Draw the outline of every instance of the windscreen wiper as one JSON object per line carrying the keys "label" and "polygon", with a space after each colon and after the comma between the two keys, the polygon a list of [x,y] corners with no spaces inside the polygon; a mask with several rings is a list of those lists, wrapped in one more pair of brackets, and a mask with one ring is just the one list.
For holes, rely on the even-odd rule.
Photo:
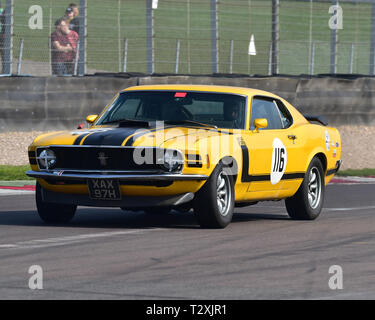
{"label": "windscreen wiper", "polygon": [[207,124],[196,121],[190,120],[165,120],[164,122],[167,124],[177,124],[175,125],[184,124],[188,124],[202,126],[206,127],[213,128],[217,129],[218,127],[214,125]]}
{"label": "windscreen wiper", "polygon": [[127,126],[130,125],[134,125],[144,127],[150,127],[150,122],[142,120],[126,119],[119,119],[117,120],[107,121],[100,124],[102,125],[119,123],[119,127]]}

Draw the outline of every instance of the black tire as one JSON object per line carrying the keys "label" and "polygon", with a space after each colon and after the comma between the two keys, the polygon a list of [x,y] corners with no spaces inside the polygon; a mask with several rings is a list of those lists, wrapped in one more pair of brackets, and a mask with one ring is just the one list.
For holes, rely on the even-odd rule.
{"label": "black tire", "polygon": [[39,216],[44,222],[49,223],[66,223],[72,220],[75,214],[77,206],[75,205],[67,205],[63,204],[47,203],[43,201],[42,196],[42,187],[38,182],[36,185],[36,204]]}
{"label": "black tire", "polygon": [[[231,222],[234,209],[234,201],[235,197],[234,192],[234,184],[233,176],[228,173],[222,163],[219,163],[214,170],[209,178],[200,190],[195,195],[193,202],[194,213],[201,227],[206,228],[224,228]],[[219,190],[226,193],[225,199],[221,198],[219,200]],[[222,183],[218,186],[219,179]],[[220,190],[220,186],[224,183],[223,187]]]}
{"label": "black tire", "polygon": [[287,211],[290,217],[295,220],[315,220],[320,215],[323,205],[325,193],[325,180],[323,166],[320,160],[314,157],[309,166],[304,179],[300,187],[294,196],[286,199],[285,202]]}

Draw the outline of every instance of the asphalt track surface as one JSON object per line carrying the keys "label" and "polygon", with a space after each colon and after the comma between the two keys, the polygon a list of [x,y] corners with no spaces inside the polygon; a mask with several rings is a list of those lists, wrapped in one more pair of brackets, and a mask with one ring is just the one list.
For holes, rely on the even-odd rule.
{"label": "asphalt track surface", "polygon": [[[375,184],[328,185],[324,210],[317,221],[293,221],[289,219],[284,208],[284,202],[266,202],[253,206],[236,209],[232,224],[222,230],[208,230],[199,228],[192,213],[172,213],[165,216],[126,212],[116,209],[103,209],[80,207],[73,221],[69,224],[61,226],[45,225],[37,216],[33,194],[0,195],[0,299],[237,299],[375,299]],[[29,290],[29,268],[34,264],[43,268],[43,290]],[[328,269],[333,265],[339,265],[343,271],[343,289],[333,290],[327,285],[331,276]]]}

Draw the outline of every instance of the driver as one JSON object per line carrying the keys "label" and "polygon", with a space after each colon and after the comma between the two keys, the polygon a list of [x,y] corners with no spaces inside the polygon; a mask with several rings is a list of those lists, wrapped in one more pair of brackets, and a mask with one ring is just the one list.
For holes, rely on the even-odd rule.
{"label": "driver", "polygon": [[224,103],[224,117],[226,121],[231,121],[232,123],[232,127],[235,129],[239,129],[241,128],[240,109],[240,102],[232,99],[231,100]]}

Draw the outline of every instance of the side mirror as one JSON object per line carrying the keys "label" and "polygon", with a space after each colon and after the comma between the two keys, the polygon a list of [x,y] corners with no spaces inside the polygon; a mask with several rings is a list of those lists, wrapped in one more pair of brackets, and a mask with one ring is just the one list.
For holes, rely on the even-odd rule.
{"label": "side mirror", "polygon": [[86,122],[89,124],[93,124],[96,120],[98,117],[98,115],[90,115],[86,117]]}
{"label": "side mirror", "polygon": [[255,119],[254,123],[255,129],[256,133],[257,132],[262,128],[266,128],[268,126],[268,122],[266,118],[258,118],[260,119]]}

